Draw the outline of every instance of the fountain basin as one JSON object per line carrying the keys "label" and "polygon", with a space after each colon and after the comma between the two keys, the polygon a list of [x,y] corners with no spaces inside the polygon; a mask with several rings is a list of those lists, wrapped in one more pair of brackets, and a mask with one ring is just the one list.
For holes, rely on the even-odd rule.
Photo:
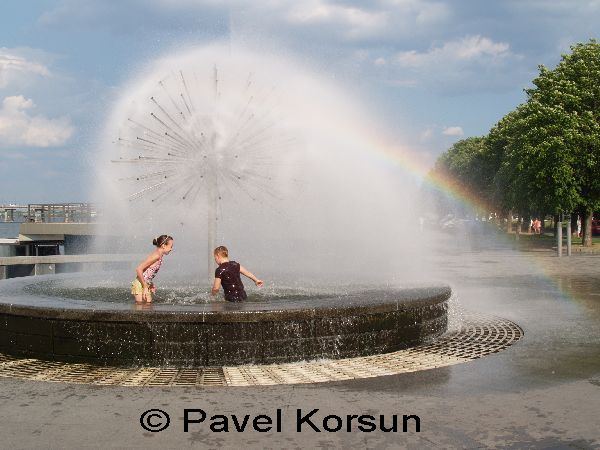
{"label": "fountain basin", "polygon": [[[50,360],[124,366],[156,365],[182,367],[277,363],[326,358],[343,358],[391,352],[416,345],[444,333],[447,327],[447,303],[452,290],[446,285],[413,286],[404,288],[369,289],[339,294],[315,294],[309,298],[287,301],[275,298],[257,302],[231,303],[222,301],[193,304],[155,304],[140,307],[131,301],[120,303],[72,299],[33,293],[31,287],[44,280],[55,279],[70,275],[52,275],[7,280],[0,282],[0,353]],[[124,288],[124,299],[129,298]]]}

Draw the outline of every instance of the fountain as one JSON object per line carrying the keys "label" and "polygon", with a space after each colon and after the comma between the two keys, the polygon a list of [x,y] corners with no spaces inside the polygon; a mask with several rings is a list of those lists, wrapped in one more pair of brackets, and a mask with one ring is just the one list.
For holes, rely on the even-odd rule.
{"label": "fountain", "polygon": [[[179,215],[184,208],[206,209],[206,222],[197,214],[192,221],[206,224],[208,281],[213,281],[213,250],[217,245],[217,228],[219,203],[226,191],[234,191],[256,203],[266,195],[273,196],[271,184],[276,176],[275,172],[284,164],[280,156],[290,154],[296,142],[293,135],[279,124],[273,100],[276,96],[275,87],[258,86],[252,73],[225,86],[222,93],[219,68],[214,64],[210,77],[200,75],[195,71],[186,74],[181,70],[158,81],[155,92],[146,97],[146,104],[133,108],[116,142],[120,151],[112,162],[126,167],[115,168],[116,177],[127,194],[128,201],[141,203],[142,208],[161,207],[168,203],[177,205]],[[202,195],[204,202],[197,201]]]}
{"label": "fountain", "polygon": [[[68,287],[75,281],[90,278],[86,274],[30,277],[3,281],[0,286],[1,353],[44,359],[130,366],[148,365],[209,366],[284,362],[326,358],[342,358],[389,352],[416,345],[445,331],[447,322],[447,301],[450,295],[449,288],[441,286],[362,291],[341,294],[329,293],[293,294],[273,296],[269,295],[240,304],[218,302],[159,304],[144,308],[126,301],[88,300],[82,290]],[[92,284],[87,290],[106,293]]]}
{"label": "fountain", "polygon": [[[365,149],[374,146],[367,133],[369,118],[339,88],[285,59],[217,45],[180,54],[153,64],[125,90],[102,134],[111,140],[102,142],[98,166],[103,204],[111,205],[107,243],[123,242],[113,236],[115,228],[135,251],[146,249],[153,236],[167,232],[175,237],[175,250],[166,260],[158,278],[159,292],[154,305],[133,305],[127,290],[134,272],[58,275],[3,281],[0,285],[0,352],[51,360],[130,366],[146,365],[201,366],[274,363],[327,358],[342,358],[392,352],[435,338],[446,330],[450,287],[413,282],[419,270],[415,239],[402,224],[409,209],[410,183],[365,160]],[[249,290],[249,301],[235,304],[211,299],[202,272],[213,275],[212,248],[225,242],[240,261],[270,281],[264,291]]]}

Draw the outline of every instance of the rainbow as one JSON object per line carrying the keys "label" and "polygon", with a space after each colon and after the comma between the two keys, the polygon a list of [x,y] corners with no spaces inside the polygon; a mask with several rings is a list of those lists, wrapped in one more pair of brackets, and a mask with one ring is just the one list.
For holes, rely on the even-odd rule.
{"label": "rainbow", "polygon": [[376,137],[373,141],[372,149],[371,153],[385,163],[394,165],[406,171],[415,176],[434,189],[448,194],[460,203],[477,211],[486,212],[494,211],[494,208],[485,200],[454,178],[441,173],[432,171],[431,163],[427,162],[420,154],[415,151],[404,146],[391,145],[380,138]]}
{"label": "rainbow", "polygon": [[[376,142],[369,149],[369,153],[382,163],[399,168],[415,176],[433,188],[449,195],[460,203],[475,210],[490,212],[494,210],[488,203],[455,179],[446,175],[432,172],[431,167],[417,152],[406,147],[391,145],[380,138],[376,138],[370,142]],[[574,301],[579,304],[589,302],[584,293],[579,292],[575,289],[557,273],[554,257],[549,257],[547,252],[538,254],[532,252],[527,254],[526,261],[532,267],[549,282],[564,299]],[[508,241],[515,240],[508,233],[500,235],[503,240]]]}

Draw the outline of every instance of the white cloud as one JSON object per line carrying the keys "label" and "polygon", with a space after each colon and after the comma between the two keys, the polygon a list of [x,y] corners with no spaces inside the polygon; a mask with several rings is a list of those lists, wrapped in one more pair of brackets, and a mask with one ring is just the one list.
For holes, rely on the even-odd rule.
{"label": "white cloud", "polygon": [[420,141],[429,141],[433,136],[434,128],[432,127],[428,127],[420,133],[419,138]]}
{"label": "white cloud", "polygon": [[[398,36],[411,37],[422,34],[450,18],[451,8],[441,1],[419,0],[381,0],[366,2],[344,2],[337,0],[257,0],[250,2],[246,0],[158,0],[144,4],[144,8],[140,11],[140,0],[123,0],[119,2],[100,2],[92,0],[57,0],[56,4],[39,18],[39,22],[44,26],[107,27],[124,33],[136,28],[143,29],[146,22],[156,27],[169,26],[176,19],[178,26],[197,28],[200,20],[209,19],[213,22],[229,22],[236,34],[246,29],[255,33],[257,29],[284,34],[286,40],[305,39],[307,33],[312,36],[316,32],[332,41],[385,41],[396,40]],[[133,12],[144,19],[133,23],[127,19]]]}
{"label": "white cloud", "polygon": [[443,21],[448,18],[450,13],[447,5],[442,3],[429,3],[419,2],[419,8],[416,15],[416,22],[420,25],[432,25]]}
{"label": "white cloud", "polygon": [[38,61],[32,61],[23,55],[23,50],[0,47],[0,88],[6,87],[13,82],[24,77],[35,76],[40,76],[47,77],[51,75],[50,71],[47,66]]}
{"label": "white cloud", "polygon": [[444,127],[442,134],[448,136],[463,136],[464,134],[462,127],[458,126],[453,126],[449,127]]}
{"label": "white cloud", "polygon": [[344,6],[332,3],[322,0],[309,0],[311,1],[298,2],[286,13],[286,17],[292,24],[305,25],[319,24],[326,25],[337,24],[345,27],[344,34],[349,37],[361,37],[377,33],[387,26],[388,18],[388,14],[383,11],[370,11],[352,6]]}
{"label": "white cloud", "polygon": [[420,53],[415,50],[400,52],[396,55],[396,62],[403,67],[417,68],[430,66],[441,63],[457,63],[468,61],[486,60],[503,58],[511,56],[510,47],[507,43],[497,43],[488,38],[477,35],[478,36],[468,36],[462,39],[444,43],[441,47],[431,47],[428,51]]}
{"label": "white cloud", "polygon": [[50,119],[40,115],[30,115],[29,111],[36,107],[32,100],[19,95],[4,98],[0,112],[0,145],[7,146],[49,147],[62,145],[70,138],[74,131],[69,119],[65,117]]}
{"label": "white cloud", "polygon": [[385,58],[381,57],[377,57],[379,58],[375,59],[374,64],[377,66],[385,66],[387,62]]}
{"label": "white cloud", "polygon": [[422,25],[431,24],[447,18],[450,12],[448,6],[441,2],[431,2],[420,0],[384,0],[380,2],[386,6],[392,11],[404,16],[410,15],[418,25]]}
{"label": "white cloud", "polygon": [[[395,68],[396,74],[402,74],[399,78],[418,80],[418,84],[433,89],[446,95],[463,94],[467,92],[486,91],[486,92],[503,91],[514,88],[516,77],[520,80],[523,75],[524,67],[522,63],[524,57],[513,52],[509,43],[496,41],[480,35],[475,35],[452,40],[439,44],[432,44],[426,51],[411,50],[399,52],[388,56],[389,66]],[[390,72],[391,78],[395,74]]]}

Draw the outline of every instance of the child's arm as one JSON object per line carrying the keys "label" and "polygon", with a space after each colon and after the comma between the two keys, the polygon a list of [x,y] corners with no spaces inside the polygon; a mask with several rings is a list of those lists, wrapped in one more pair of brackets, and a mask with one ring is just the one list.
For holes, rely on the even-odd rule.
{"label": "child's arm", "polygon": [[221,279],[219,278],[215,278],[213,284],[211,292],[212,295],[214,296],[218,293],[221,286]]}
{"label": "child's arm", "polygon": [[143,276],[143,272],[151,265],[155,263],[159,259],[159,255],[154,252],[147,257],[144,261],[137,266],[136,271],[137,278],[140,282],[143,288],[143,292],[142,296],[145,301],[147,292],[149,288]]}
{"label": "child's arm", "polygon": [[256,286],[261,287],[264,285],[263,281],[258,279],[258,278],[242,266],[240,264],[240,273],[249,278],[254,282]]}

